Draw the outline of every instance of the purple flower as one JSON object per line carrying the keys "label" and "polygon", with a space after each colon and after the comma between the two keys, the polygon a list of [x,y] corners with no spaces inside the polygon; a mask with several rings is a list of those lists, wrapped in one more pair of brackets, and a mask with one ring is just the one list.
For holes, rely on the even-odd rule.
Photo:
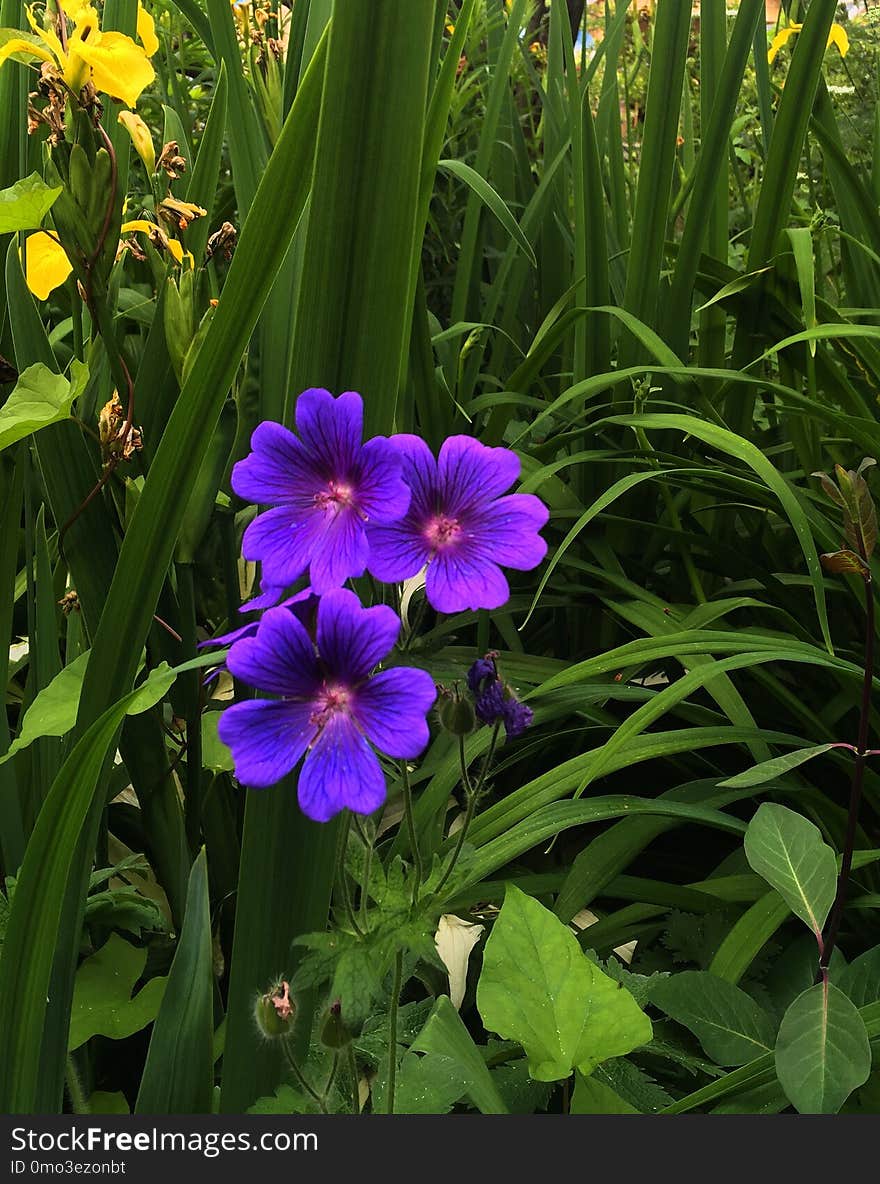
{"label": "purple flower", "polygon": [[469,668],[467,676],[468,687],[474,694],[478,693],[483,682],[489,679],[493,680],[497,678],[496,666],[494,660],[488,656],[479,659]]}
{"label": "purple flower", "polygon": [[501,496],[519,476],[520,462],[514,451],[489,447],[466,435],[447,438],[436,461],[425,442],[413,435],[398,435],[392,441],[404,459],[404,477],[413,491],[409,509],[399,521],[368,526],[370,572],[380,580],[393,582],[412,577],[427,564],[426,595],[432,606],[443,612],[499,607],[509,599],[509,587],[500,567],[529,570],[540,564],[548,547],[538,532],[550,516],[546,507],[535,495],[521,494]]}
{"label": "purple flower", "polygon": [[505,700],[503,718],[507,737],[512,738],[522,734],[531,724],[533,720],[533,711],[514,697]]}
{"label": "purple flower", "polygon": [[226,662],[233,676],[280,697],[243,701],[225,709],[219,724],[219,736],[232,750],[238,780],[251,787],[266,787],[280,780],[306,755],[298,780],[298,801],[305,815],[317,821],[326,821],[344,808],[369,815],[385,802],[385,778],[373,747],[390,756],[410,759],[420,754],[429,740],[426,718],[437,691],[427,671],[396,666],[372,675],[371,671],[393,648],[401,626],[397,615],[385,605],[364,609],[352,591],[336,589],[323,596],[318,605],[316,634],[317,650],[306,629],[292,612],[278,608],[264,612],[256,636],[238,641],[231,649]]}
{"label": "purple flower", "polygon": [[475,714],[482,724],[491,724],[504,717],[505,703],[502,684],[496,678],[485,685],[475,699]]}
{"label": "purple flower", "polygon": [[274,507],[258,515],[245,531],[242,550],[246,559],[262,562],[265,582],[282,588],[293,583],[309,567],[311,585],[318,596],[343,584],[347,578],[364,574],[368,552],[365,524],[371,522],[387,525],[405,514],[411,496],[402,476],[399,452],[384,436],[362,443],[363,411],[361,396],[348,391],[335,398],[324,389],[308,389],[300,395],[295,408],[297,436],[278,423],[267,421],[258,425],[251,438],[252,452],[232,469],[232,487],[243,499]]}
{"label": "purple flower", "polygon": [[[283,588],[267,587],[263,582],[260,595],[244,603],[239,609],[239,613],[251,613],[271,605],[291,609],[302,623],[308,628],[313,619],[318,600],[311,588],[306,588],[286,599],[279,601]],[[259,625],[259,618],[256,618],[222,635],[218,635],[198,643],[197,649],[221,646],[230,646],[242,638],[255,636]]]}

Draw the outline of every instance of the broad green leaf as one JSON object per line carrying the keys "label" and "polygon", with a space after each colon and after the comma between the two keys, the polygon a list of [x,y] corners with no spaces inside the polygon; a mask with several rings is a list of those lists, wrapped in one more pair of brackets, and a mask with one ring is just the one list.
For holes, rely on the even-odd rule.
{"label": "broad green leaf", "polygon": [[829,983],[819,983],[799,995],[786,1011],[779,1029],[775,1051],[776,1073],[788,1099],[800,1113],[837,1113],[852,1091],[867,1080],[871,1067],[871,1050],[864,1020],[855,1006],[840,989]]}
{"label": "broad green leaf", "polygon": [[38,173],[34,173],[0,192],[0,234],[38,228],[62,190],[60,186],[54,187],[47,186]]}
{"label": "broad green leaf", "polygon": [[96,1115],[122,1114],[126,1115],[130,1114],[130,1109],[124,1094],[120,1092],[95,1091],[88,1098],[88,1113]]}
{"label": "broad green leaf", "polygon": [[0,450],[4,449],[36,431],[68,417],[73,403],[85,388],[89,372],[85,365],[74,359],[71,364],[71,381],[53,372],[40,362],[30,366],[21,373],[14,389],[0,411]]}
{"label": "broad green leaf", "polygon": [[860,955],[841,970],[836,984],[857,1008],[880,1000],[880,944]]}
{"label": "broad green leaf", "polygon": [[69,1050],[73,1051],[96,1034],[117,1040],[139,1031],[156,1018],[167,982],[165,978],[151,978],[140,991],[132,997],[134,985],[143,973],[147,956],[147,949],[135,947],[116,934],[111,934],[106,944],[82,964],[76,975],[68,1043]]}
{"label": "broad green leaf", "polygon": [[481,1054],[448,996],[442,995],[437,998],[433,1009],[421,1032],[412,1045],[412,1050],[448,1058],[467,1083],[467,1091],[474,1105],[482,1114],[505,1114],[507,1110]]}
{"label": "broad green leaf", "polygon": [[794,752],[762,762],[739,774],[718,783],[720,787],[742,788],[760,785],[776,779],[793,769],[833,748],[833,744],[827,743]]}
{"label": "broad green leaf", "polygon": [[184,924],[167,982],[167,987],[152,1034],[135,1109],[138,1114],[183,1114],[210,1113],[213,1088],[213,950],[206,855],[203,848],[193,865],[190,875]]}
{"label": "broad green leaf", "polygon": [[750,822],[744,839],[745,852],[750,866],[770,884],[786,901],[791,909],[819,938],[835,896],[837,877],[836,859],[833,851],[823,840],[818,828],[800,814],[774,803],[762,803]]}
{"label": "broad green leaf", "polygon": [[75,723],[82,683],[89,654],[87,650],[58,673],[55,677],[35,698],[23,716],[19,735],[14,739],[6,753],[0,759],[0,765],[39,738],[48,736],[61,737],[71,730]]}
{"label": "broad green leaf", "polygon": [[[465,1070],[451,1057],[435,1053],[420,1055],[408,1051],[398,1065],[395,1083],[394,1112],[400,1114],[446,1114],[468,1091],[468,1078]],[[373,1113],[386,1113],[387,1065],[372,1086]]]}
{"label": "broad green leaf", "polygon": [[623,1099],[610,1087],[592,1076],[587,1077],[578,1071],[570,1106],[570,1114],[639,1114],[638,1110]]}
{"label": "broad green leaf", "polygon": [[538,1080],[551,1081],[567,1078],[575,1067],[587,1076],[597,1064],[612,1057],[622,1056],[651,1039],[651,1024],[627,990],[599,970],[584,954],[571,930],[539,903],[511,884],[486,946],[477,993],[477,1004],[485,1026],[505,1038],[520,1042],[529,1058],[531,1075]]}
{"label": "broad green leaf", "polygon": [[259,1098],[253,1105],[248,1108],[247,1113],[261,1115],[283,1115],[308,1113],[314,1106],[306,1096],[289,1085],[284,1084],[278,1087],[273,1095]]}
{"label": "broad green leaf", "polygon": [[693,1032],[710,1058],[723,1066],[743,1065],[772,1050],[774,1038],[774,1027],[770,1016],[748,995],[732,983],[706,971],[683,971],[657,980],[651,989],[651,1000],[672,1018]]}

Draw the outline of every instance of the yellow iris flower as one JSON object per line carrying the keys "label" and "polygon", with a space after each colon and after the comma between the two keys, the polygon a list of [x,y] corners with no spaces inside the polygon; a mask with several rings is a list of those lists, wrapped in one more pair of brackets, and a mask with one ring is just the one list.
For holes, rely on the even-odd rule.
{"label": "yellow iris flower", "polygon": [[[772,41],[768,51],[768,64],[772,64],[779,51],[793,35],[801,31],[804,26],[800,23],[793,23],[778,30]],[[830,48],[832,44],[836,45],[840,53],[841,57],[845,57],[849,49],[849,41],[847,33],[841,25],[833,23],[828,38],[826,48]]]}
{"label": "yellow iris flower", "polygon": [[114,31],[101,32],[97,13],[90,3],[80,2],[68,6],[68,16],[73,24],[65,49],[54,30],[42,27],[29,6],[26,11],[34,37],[10,37],[0,48],[0,66],[9,58],[27,62],[40,61],[56,65],[67,87],[76,95],[90,80],[96,89],[133,107],[141,93],[156,77],[148,58],[158,47],[153,19],[140,4],[138,10],[138,35],[141,45],[122,33]]}
{"label": "yellow iris flower", "polygon": [[27,287],[40,300],[46,300],[52,291],[63,284],[72,272],[72,266],[58,239],[51,231],[39,230],[27,237],[25,252]]}
{"label": "yellow iris flower", "polygon": [[[72,266],[69,259],[54,232],[42,228],[27,237],[25,251],[25,268],[27,287],[40,300],[46,300],[53,291],[64,283],[72,272]],[[177,264],[181,265],[186,258],[193,267],[193,255],[185,250],[179,241],[169,236],[156,224],[146,219],[137,219],[124,223],[121,227],[121,234],[140,232],[146,233],[154,244],[161,248],[166,248]]]}

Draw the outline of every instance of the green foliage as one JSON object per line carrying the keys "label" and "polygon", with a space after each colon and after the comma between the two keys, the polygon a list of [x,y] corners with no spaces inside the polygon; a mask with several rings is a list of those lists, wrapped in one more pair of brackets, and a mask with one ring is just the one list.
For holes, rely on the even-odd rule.
{"label": "green foliage", "polygon": [[22,372],[13,390],[0,410],[0,450],[7,448],[30,434],[68,417],[74,402],[82,393],[88,380],[88,369],[74,358],[71,367],[71,381],[53,373],[40,363],[30,366]]}
{"label": "green foliage", "polygon": [[820,935],[834,898],[837,877],[833,850],[822,839],[819,829],[812,823],[788,808],[764,802],[748,826],[744,843],[746,855],[752,868],[777,890],[795,914],[807,924],[815,934]]}
{"label": "green foliage", "polygon": [[39,174],[34,173],[0,192],[0,233],[5,234],[12,232],[38,228],[62,190],[61,186],[53,187],[47,186]]}
{"label": "green foliage", "polygon": [[155,1019],[161,1004],[167,981],[163,978],[152,978],[133,996],[133,988],[143,974],[147,953],[112,934],[105,945],[81,964],[75,979],[68,1045],[70,1051],[77,1049],[95,1034],[119,1041],[144,1028]]}
{"label": "green foliage", "polygon": [[476,1000],[485,1026],[505,1038],[521,1042],[529,1059],[531,1075],[539,1080],[552,1081],[567,1077],[575,1067],[586,1076],[605,1059],[626,1054],[651,1039],[651,1024],[627,990],[603,974],[581,951],[573,934],[550,911],[511,885],[485,950]]}
{"label": "green foliage", "polygon": [[774,1055],[777,1074],[787,1097],[800,1113],[836,1113],[852,1091],[867,1080],[871,1065],[871,1050],[864,1023],[855,1005],[835,985],[819,983],[795,998],[785,1013],[778,1033]]}

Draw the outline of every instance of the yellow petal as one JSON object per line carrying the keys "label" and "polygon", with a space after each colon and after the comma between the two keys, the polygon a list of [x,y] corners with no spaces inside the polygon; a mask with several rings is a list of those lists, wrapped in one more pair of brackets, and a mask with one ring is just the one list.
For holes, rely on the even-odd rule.
{"label": "yellow petal", "polygon": [[768,64],[772,64],[779,51],[788,41],[793,34],[800,31],[803,26],[800,24],[795,23],[778,30],[772,41],[768,51]]}
{"label": "yellow petal", "polygon": [[849,49],[849,41],[848,36],[845,30],[841,25],[834,23],[831,27],[826,48],[830,47],[832,44],[836,45],[840,53],[841,57],[845,57]]}
{"label": "yellow petal", "polygon": [[46,49],[22,38],[11,38],[0,47],[0,66],[8,59],[12,58],[30,61],[34,59],[52,63],[56,60],[53,54]]}
{"label": "yellow petal", "polygon": [[54,31],[49,28],[44,28],[33,13],[31,6],[26,6],[26,13],[27,19],[31,29],[46,45],[52,54],[52,58],[46,60],[54,60],[63,66],[65,59],[65,55],[60,41]]}
{"label": "yellow petal", "polygon": [[26,282],[32,293],[40,300],[46,300],[52,291],[64,283],[72,271],[72,265],[56,237],[47,231],[38,231],[28,236],[25,246],[26,274]]}
{"label": "yellow petal", "polygon": [[155,32],[155,24],[152,16],[139,2],[137,13],[137,36],[142,44],[147,55],[151,58],[159,48],[159,42]]}
{"label": "yellow petal", "polygon": [[143,119],[133,111],[126,110],[119,112],[118,121],[127,131],[138,154],[142,160],[149,174],[154,173],[156,164],[155,151],[150,131]]}
{"label": "yellow petal", "polygon": [[159,240],[159,245],[166,247],[179,266],[185,257],[190,259],[190,265],[194,266],[192,254],[184,251],[181,243],[177,240],[166,236],[164,231],[157,224],[145,219],[138,219],[122,224],[120,233],[140,232],[147,233],[156,246],[155,238]]}
{"label": "yellow petal", "polygon": [[79,58],[90,67],[95,88],[133,107],[141,93],[154,79],[155,73],[143,49],[130,38],[120,33],[108,31],[95,40],[91,38],[84,42],[70,42],[70,56]]}

